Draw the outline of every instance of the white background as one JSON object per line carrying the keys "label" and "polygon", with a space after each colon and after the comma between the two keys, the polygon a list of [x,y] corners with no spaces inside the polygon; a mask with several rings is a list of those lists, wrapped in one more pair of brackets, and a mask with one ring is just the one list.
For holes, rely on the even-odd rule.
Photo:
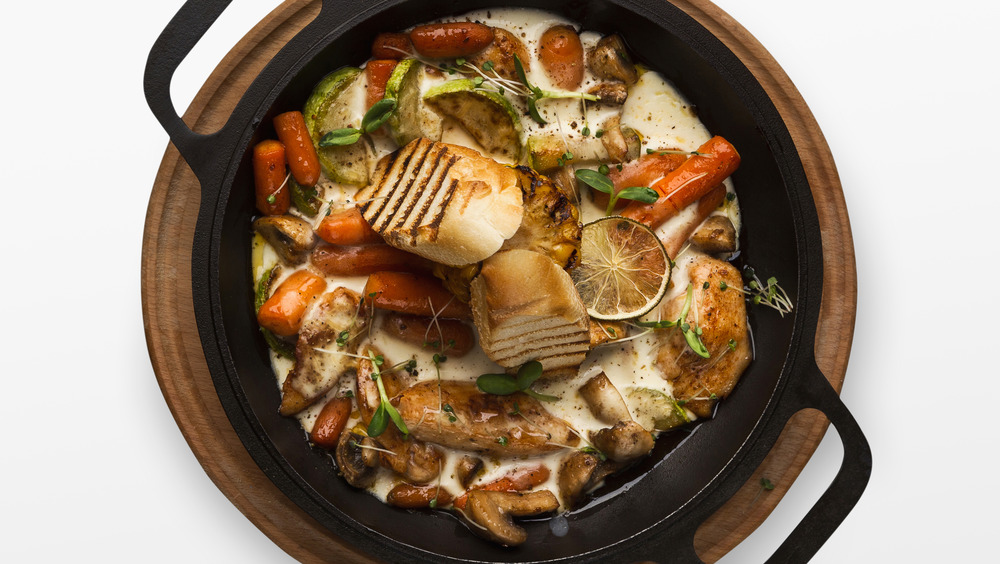
{"label": "white background", "polygon": [[[168,139],[144,104],[141,83],[148,48],[182,1],[7,2],[0,30],[4,220],[0,224],[7,269],[0,278],[4,345],[0,514],[0,561],[282,562],[291,560],[237,511],[213,485],[187,447],[161,396],[146,352],[140,308],[139,270],[142,229],[149,193]],[[846,1],[820,3],[791,0],[718,0],[718,4],[757,37],[789,74],[818,119],[836,159],[850,213],[858,265],[859,295],[855,339],[843,397],[867,434],[874,453],[874,474],[861,502],[813,561],[959,562],[988,560],[998,527],[996,400],[1000,376],[992,355],[1000,343],[996,256],[998,129],[997,3],[978,0],[961,3]],[[840,462],[841,446],[832,431],[771,518],[725,562],[756,562],[771,552],[828,484]],[[268,1],[236,1],[181,70],[172,88],[176,107],[185,108],[217,62],[273,6]]]}

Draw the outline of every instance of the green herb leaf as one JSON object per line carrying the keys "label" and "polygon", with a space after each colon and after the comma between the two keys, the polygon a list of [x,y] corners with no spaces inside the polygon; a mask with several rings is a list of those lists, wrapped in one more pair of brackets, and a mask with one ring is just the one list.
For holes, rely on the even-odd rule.
{"label": "green herb leaf", "polygon": [[591,454],[599,458],[599,460],[604,461],[608,459],[605,454],[596,448],[592,446],[586,446],[580,449],[583,453]]}
{"label": "green herb leaf", "polygon": [[371,437],[378,437],[388,428],[389,418],[385,408],[385,403],[382,403],[376,410],[371,419],[367,429],[367,434]]}
{"label": "green herb leaf", "polygon": [[397,106],[397,101],[392,98],[383,98],[377,102],[367,111],[362,120],[361,128],[366,133],[371,133],[375,131],[387,121]]}
{"label": "green herb leaf", "polygon": [[496,395],[509,395],[521,390],[517,381],[513,376],[505,374],[483,374],[477,378],[476,382],[479,389],[484,392]]}
{"label": "green herb leaf", "polygon": [[507,437],[503,436],[496,438],[496,442],[502,446],[506,447],[508,445],[508,441]]}
{"label": "green herb leaf", "polygon": [[482,70],[487,71],[487,72],[493,70],[494,66],[494,65],[493,61],[489,60],[482,65]]}
{"label": "green herb leaf", "polygon": [[619,199],[623,199],[634,200],[649,204],[655,203],[659,198],[659,193],[648,187],[630,187],[619,191],[617,195]]}
{"label": "green herb leaf", "polygon": [[606,176],[597,171],[586,169],[581,169],[576,171],[575,175],[578,180],[584,183],[593,189],[608,194],[612,194],[614,189],[612,181]]}
{"label": "green herb leaf", "polygon": [[409,430],[398,411],[392,404],[385,400],[380,407],[384,407],[390,418],[404,435],[409,435]]}
{"label": "green herb leaf", "polygon": [[319,147],[342,146],[352,145],[358,141],[362,134],[361,130],[350,128],[344,128],[331,131],[324,135],[318,144]]}
{"label": "green herb leaf", "polygon": [[761,484],[762,488],[768,491],[769,491],[773,490],[775,486],[774,485],[769,479],[765,478],[761,478]]}
{"label": "green herb leaf", "polygon": [[687,345],[699,356],[703,358],[710,358],[710,354],[704,344],[701,340],[699,334],[695,331],[687,330],[683,332]]}
{"label": "green herb leaf", "polygon": [[655,329],[673,328],[678,324],[674,321],[663,321],[650,322],[642,321],[636,321],[635,324],[641,327],[645,327]]}
{"label": "green herb leaf", "polygon": [[529,361],[520,367],[518,371],[516,382],[520,390],[525,390],[541,377],[543,370],[541,363],[537,361]]}

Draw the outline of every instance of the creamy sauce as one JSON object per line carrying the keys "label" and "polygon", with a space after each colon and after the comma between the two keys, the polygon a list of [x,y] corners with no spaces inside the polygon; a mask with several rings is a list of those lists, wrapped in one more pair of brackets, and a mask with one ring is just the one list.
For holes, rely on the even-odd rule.
{"label": "creamy sauce", "polygon": [[[621,121],[641,134],[643,149],[676,148],[692,152],[712,136],[682,95],[656,72],[646,69],[632,88],[623,107],[584,103],[578,99],[547,99],[538,103],[540,113],[549,123],[542,125],[528,117],[523,99],[507,96],[521,112],[522,141],[538,133],[560,134],[568,144],[581,139],[584,126],[594,132],[608,117],[621,112]],[[608,427],[593,415],[576,390],[593,376],[603,370],[628,403],[627,389],[647,388],[671,395],[671,385],[653,369],[657,345],[654,336],[633,329],[631,338],[593,349],[575,375],[557,380],[541,380],[534,385],[537,392],[558,396],[562,400],[544,405],[554,416],[562,418],[584,439],[593,431]],[[451,357],[437,367],[433,361],[434,351],[404,343],[379,331],[383,314],[376,313],[369,342],[382,351],[388,365],[415,358],[417,381],[442,379],[473,382],[481,374],[505,371],[489,359],[478,345],[466,357]],[[479,21],[509,30],[522,39],[533,59],[527,78],[542,89],[556,90],[536,58],[538,37],[553,24],[573,23],[544,12],[525,9],[495,9],[479,11],[441,21]],[[357,187],[336,184],[324,178],[317,188],[326,203],[315,218],[302,218],[317,226],[330,206],[350,205]],[[326,400],[353,391],[354,381],[346,381],[297,416],[304,431],[310,432]],[[467,452],[448,450],[439,485],[457,496],[464,489],[456,478],[455,465]],[[278,262],[277,254],[257,235],[253,247],[254,280],[258,280],[265,270]],[[487,483],[501,476],[513,467],[525,465],[524,459],[493,459],[484,455],[486,469],[476,482]],[[458,123],[445,119],[442,141],[468,146],[485,152]],[[381,130],[372,136],[374,147],[369,147],[372,168],[379,158],[398,148],[388,134]],[[688,282],[683,250],[672,274],[672,284],[664,301],[683,293]],[[541,485],[559,496],[556,481],[560,461],[567,451],[557,451],[549,455],[533,458],[531,463],[544,462],[552,468],[549,483]],[[358,126],[364,113],[365,78],[363,73],[356,83],[350,108]],[[382,500],[399,479],[383,468],[370,492]],[[328,277],[328,291],[341,285],[361,293],[367,277]],[[656,230],[661,239],[695,216],[692,206]],[[579,201],[583,223],[602,217],[605,212],[584,195]],[[294,363],[270,352],[279,389]],[[739,207],[733,200],[714,213],[726,214],[739,230]],[[453,77],[424,75],[420,86],[423,92]],[[597,33],[583,32],[580,39],[587,50],[601,38]],[[584,91],[599,82],[588,69],[579,91]],[[356,411],[347,429],[361,424]],[[278,283],[294,270],[285,268]],[[639,420],[635,405],[628,405],[633,415]],[[730,180],[726,181],[727,190],[733,191]],[[645,317],[655,321],[655,312]],[[502,162],[502,156],[490,155]]]}

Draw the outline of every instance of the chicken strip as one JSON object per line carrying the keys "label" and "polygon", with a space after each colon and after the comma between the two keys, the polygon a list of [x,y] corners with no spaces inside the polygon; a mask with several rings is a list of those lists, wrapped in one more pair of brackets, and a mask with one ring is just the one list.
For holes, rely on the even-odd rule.
{"label": "chicken strip", "polygon": [[[390,424],[385,431],[373,439],[382,450],[378,451],[379,464],[395,472],[408,481],[419,484],[428,483],[439,475],[443,462],[443,455],[438,448],[421,440],[412,433],[405,437],[394,424]],[[383,356],[374,346],[364,346],[359,354],[365,358],[359,360],[358,364],[356,397],[361,418],[365,425],[369,424],[374,413],[378,409],[381,399],[375,378],[375,367],[369,358]],[[409,377],[401,368],[391,369],[393,365],[384,359],[378,374],[389,398],[409,386]]]}
{"label": "chicken strip", "polygon": [[[343,377],[354,372],[356,362],[350,356],[336,352],[352,353],[357,349],[353,337],[359,334],[366,325],[366,318],[361,312],[360,294],[346,288],[339,287],[319,297],[318,301],[305,315],[295,349],[296,364],[282,384],[282,400],[279,412],[283,415],[292,415],[306,408],[339,383]],[[335,352],[323,352],[317,349],[331,350]],[[345,344],[341,347],[338,340]]]}
{"label": "chicken strip", "polygon": [[425,381],[406,389],[395,398],[398,410],[415,438],[444,446],[459,449],[506,456],[526,456],[540,454],[576,445],[580,439],[563,420],[552,415],[536,400],[521,392],[503,396],[483,393],[472,382],[444,381]]}
{"label": "chicken strip", "polygon": [[[672,385],[674,397],[699,417],[709,417],[715,403],[729,394],[752,359],[744,296],[741,291],[742,279],[738,270],[729,263],[703,255],[693,258],[689,268],[689,276],[694,289],[694,297],[685,322],[702,329],[701,339],[710,355],[704,359],[688,347],[682,333],[678,329],[658,330],[659,347],[655,365]],[[660,305],[661,320],[679,319],[686,296],[682,295]]]}

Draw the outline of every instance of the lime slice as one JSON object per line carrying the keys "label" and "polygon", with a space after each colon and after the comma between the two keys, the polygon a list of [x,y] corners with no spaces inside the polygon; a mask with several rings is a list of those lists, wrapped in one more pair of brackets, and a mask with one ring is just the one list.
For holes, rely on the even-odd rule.
{"label": "lime slice", "polygon": [[626,396],[638,423],[648,430],[665,431],[689,423],[690,420],[685,410],[671,397],[661,391],[648,388],[628,388]]}
{"label": "lime slice", "polygon": [[591,317],[603,320],[619,320],[637,318],[652,310],[662,299],[670,279],[671,268],[670,261],[662,244],[653,231],[643,224],[624,217],[611,216],[583,225],[580,263],[571,274],[577,289]]}
{"label": "lime slice", "polygon": [[352,98],[362,92],[362,70],[351,67],[344,67],[325,77],[314,89],[303,110],[306,124],[318,153],[320,163],[327,177],[336,182],[362,186],[368,183],[367,152],[363,142],[345,146],[318,147],[319,142],[325,134],[331,131],[349,127],[360,128],[360,119]]}

